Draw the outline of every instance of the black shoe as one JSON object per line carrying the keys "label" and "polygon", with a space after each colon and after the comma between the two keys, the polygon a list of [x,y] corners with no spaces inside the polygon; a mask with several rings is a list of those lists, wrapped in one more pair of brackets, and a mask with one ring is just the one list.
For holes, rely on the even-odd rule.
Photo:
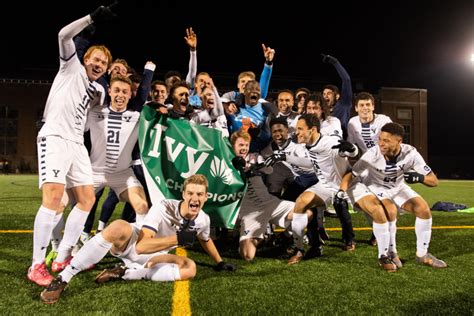
{"label": "black shoe", "polygon": [[377,241],[375,236],[372,232],[372,234],[369,240],[368,239],[368,244],[372,246],[377,246]]}
{"label": "black shoe", "polygon": [[110,281],[121,280],[127,269],[124,265],[119,265],[115,267],[110,269],[106,269],[101,272],[95,279],[96,284],[102,284]]}
{"label": "black shoe", "polygon": [[348,243],[347,241],[343,247],[343,250],[351,252],[351,251],[355,251],[356,247],[356,245],[354,241],[348,241]]}
{"label": "black shoe", "polygon": [[63,281],[61,276],[59,275],[41,292],[40,296],[43,303],[47,304],[51,304],[56,303],[59,299],[62,292],[63,292],[67,285],[67,283]]}
{"label": "black shoe", "polygon": [[320,246],[313,246],[309,248],[304,257],[304,260],[313,259],[313,258],[322,257],[323,255],[323,248]]}

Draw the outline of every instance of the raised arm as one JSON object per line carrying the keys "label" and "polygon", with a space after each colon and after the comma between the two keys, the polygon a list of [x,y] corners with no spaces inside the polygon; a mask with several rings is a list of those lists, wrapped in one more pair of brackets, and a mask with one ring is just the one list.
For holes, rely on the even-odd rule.
{"label": "raised arm", "polygon": [[142,111],[141,110],[146,101],[151,89],[151,84],[156,66],[152,61],[147,61],[144,68],[143,76],[137,91],[137,95],[132,99],[130,100],[128,108],[138,111]]}
{"label": "raised arm", "polygon": [[261,90],[261,98],[265,99],[268,95],[269,85],[272,73],[273,65],[273,61],[275,53],[275,50],[270,48],[270,47],[265,46],[266,45],[262,43],[262,47],[265,59],[265,62],[263,70],[261,74],[259,82]]}
{"label": "raised arm", "polygon": [[86,16],[74,21],[61,29],[58,35],[59,45],[59,52],[61,60],[69,60],[76,52],[76,48],[73,39],[73,37],[80,33],[86,27],[93,23],[92,18],[91,20],[90,14]]}
{"label": "raised arm", "polygon": [[197,37],[195,33],[192,29],[193,28],[187,28],[186,31],[186,35],[184,38],[186,42],[190,49],[190,56],[188,69],[188,73],[186,77],[186,81],[190,86],[192,90],[194,88],[194,84],[197,72],[197,50],[196,52],[197,44]]}

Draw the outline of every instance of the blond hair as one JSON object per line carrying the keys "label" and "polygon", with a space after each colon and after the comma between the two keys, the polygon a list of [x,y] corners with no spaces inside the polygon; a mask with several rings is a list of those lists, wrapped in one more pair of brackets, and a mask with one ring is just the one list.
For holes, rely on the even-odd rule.
{"label": "blond hair", "polygon": [[193,175],[192,175],[185,180],[183,186],[183,191],[185,191],[188,184],[192,184],[201,185],[205,186],[206,193],[208,190],[208,181],[206,177],[204,175],[200,174],[195,174]]}

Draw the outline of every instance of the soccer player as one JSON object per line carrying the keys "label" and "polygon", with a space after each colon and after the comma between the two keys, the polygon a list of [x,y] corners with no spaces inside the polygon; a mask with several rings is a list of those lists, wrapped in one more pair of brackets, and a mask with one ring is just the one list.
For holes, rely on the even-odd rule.
{"label": "soccer player", "polygon": [[330,110],[321,94],[310,94],[306,99],[304,105],[304,109],[303,113],[311,114],[315,114],[321,121],[320,134],[325,135],[333,135],[341,137],[343,136],[341,126],[340,120],[335,117],[330,115]]}
{"label": "soccer player", "polygon": [[[388,221],[396,221],[397,208],[401,208],[415,215],[416,249],[416,261],[436,268],[444,268],[448,265],[443,261],[438,259],[428,252],[431,237],[432,225],[432,218],[430,209],[426,201],[403,181],[410,183],[422,183],[427,186],[433,187],[438,185],[438,179],[431,169],[413,146],[402,143],[404,132],[403,126],[396,123],[387,123],[382,127],[378,145],[368,150],[353,167],[352,175],[359,178],[377,197],[391,216]],[[389,251],[392,257],[398,257],[395,243],[396,229],[390,229],[390,238]]]}
{"label": "soccer player", "polygon": [[77,203],[70,213],[65,226],[64,236],[59,247],[59,253],[68,252],[77,242],[89,212],[95,200],[94,195],[91,164],[84,144],[83,137],[87,114],[89,109],[99,104],[103,104],[105,93],[101,85],[96,82],[106,71],[109,64],[112,60],[111,52],[104,46],[93,46],[88,49],[83,58],[84,66],[76,56],[76,51],[73,39],[80,31],[92,23],[107,19],[114,15],[110,8],[101,6],[92,13],[73,22],[61,29],[58,36],[59,40],[60,69],[53,82],[46,104],[43,121],[45,122],[38,134],[38,142],[39,186],[42,190],[42,203],[35,218],[33,240],[33,261],[27,275],[28,279],[42,286],[46,286],[54,279],[47,270],[44,262],[46,252],[54,226],[60,218],[62,210],[61,201],[66,187],[71,190]]}
{"label": "soccer player", "polygon": [[137,214],[137,222],[141,223],[148,210],[145,192],[130,167],[132,163],[132,152],[138,137],[138,124],[140,112],[126,108],[132,96],[132,82],[128,77],[116,76],[111,79],[109,91],[111,102],[110,106],[97,107],[89,112],[86,129],[90,130],[92,143],[90,155],[94,177],[94,190],[99,191],[106,185],[112,188],[121,199],[130,203]]}
{"label": "soccer player", "polygon": [[352,143],[357,145],[363,154],[369,149],[376,146],[378,142],[381,129],[385,124],[393,121],[386,115],[374,113],[375,105],[375,99],[370,93],[364,92],[357,93],[354,103],[355,103],[355,110],[358,115],[351,118],[348,124],[348,136],[347,140]]}
{"label": "soccer player", "polygon": [[274,224],[283,228],[289,228],[291,221],[294,202],[282,200],[269,193],[267,188],[264,183],[261,174],[263,173],[267,174],[272,172],[272,167],[265,167],[263,157],[257,153],[249,153],[250,144],[251,138],[248,132],[240,130],[231,134],[231,142],[236,156],[232,163],[243,172],[248,184],[247,190],[243,198],[239,214],[240,222],[240,230],[239,249],[241,257],[247,261],[251,261],[255,257],[257,246],[262,240],[268,224]]}
{"label": "soccer player", "polygon": [[139,280],[144,279],[156,281],[170,281],[192,279],[196,273],[195,263],[191,259],[175,256],[167,252],[179,245],[186,246],[191,246],[196,236],[203,248],[217,264],[216,270],[235,271],[236,267],[229,263],[224,263],[210,236],[210,217],[202,209],[207,199],[208,182],[205,176],[197,174],[186,179],[183,185],[182,200],[176,200],[168,199],[152,206],[141,228],[135,224],[131,224],[122,220],[116,220],[85,244],[68,265],[41,294],[41,299],[44,303],[51,304],[57,302],[66,286],[77,273],[98,262],[109,252],[123,261],[125,265],[104,271],[96,277],[96,283],[102,283],[113,280]]}
{"label": "soccer player", "polygon": [[330,109],[331,115],[339,119],[344,135],[345,139],[347,135],[347,125],[349,120],[352,103],[352,89],[351,78],[345,69],[335,57],[329,55],[321,54],[323,63],[328,63],[334,66],[342,82],[341,89],[334,85],[325,85],[323,88],[323,97]]}
{"label": "soccer player", "polygon": [[[140,225],[148,211],[148,204],[144,190],[130,167],[132,163],[132,152],[138,137],[138,123],[140,112],[126,109],[132,94],[132,81],[128,78],[117,75],[110,79],[109,94],[111,102],[110,106],[97,106],[89,112],[85,130],[90,130],[92,146],[91,147],[90,158],[92,166],[94,189],[96,193],[108,185],[120,199],[131,204],[136,213],[136,222]],[[62,271],[69,263],[72,258],[70,252],[58,252],[58,256],[53,262],[51,268],[53,272]]]}
{"label": "soccer player", "polygon": [[[314,167],[318,181],[317,183],[306,190],[297,198],[294,210],[292,225],[292,229],[293,235],[297,248],[294,255],[289,259],[288,264],[296,264],[304,258],[303,239],[304,230],[308,223],[307,211],[311,208],[319,206],[327,206],[339,188],[343,176],[351,169],[346,157],[355,157],[358,151],[356,146],[343,140],[336,136],[329,136],[320,134],[320,120],[315,114],[304,114],[298,119],[296,135],[298,139],[298,143],[305,143]],[[346,200],[342,200],[334,201],[333,205],[340,220],[343,232],[344,249],[351,250],[355,247],[353,240],[354,236],[351,219]],[[315,243],[310,249],[306,255],[307,259],[321,255],[321,250],[319,245]],[[314,242],[318,242],[319,238],[313,238]]]}
{"label": "soccer player", "polygon": [[287,121],[289,137],[293,138],[296,129],[296,125],[299,114],[293,111],[294,103],[294,96],[292,91],[287,89],[279,91],[277,98],[278,113],[275,117],[284,117]]}
{"label": "soccer player", "polygon": [[[375,104],[375,99],[370,93],[364,92],[358,93],[354,102],[355,104],[355,110],[358,115],[351,118],[348,124],[348,133],[347,140],[352,143],[358,146],[362,154],[366,152],[368,149],[377,146],[381,129],[385,124],[391,122],[391,120],[388,116],[381,114],[374,114]],[[375,246],[376,244],[376,239],[373,233],[369,240],[369,244]],[[389,221],[390,229],[396,229],[396,222]],[[370,218],[368,218],[369,223],[372,224]]]}

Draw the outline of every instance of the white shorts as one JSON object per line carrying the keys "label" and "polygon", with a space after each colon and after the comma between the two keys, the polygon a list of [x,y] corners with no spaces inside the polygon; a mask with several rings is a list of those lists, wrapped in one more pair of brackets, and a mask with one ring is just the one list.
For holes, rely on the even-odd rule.
{"label": "white shorts", "polygon": [[346,190],[346,194],[349,199],[351,204],[354,205],[360,200],[366,196],[374,194],[369,190],[365,184],[359,182],[355,182]]}
{"label": "white shorts", "polygon": [[134,174],[131,168],[126,169],[112,174],[96,173],[93,174],[94,186],[94,190],[96,193],[106,186],[109,186],[117,195],[119,197],[121,193],[130,188],[135,187],[142,187],[141,183],[138,180]]}
{"label": "white shorts", "polygon": [[326,207],[330,205],[335,194],[338,190],[339,189],[334,188],[327,183],[324,183],[320,181],[319,182],[305,190],[305,192],[311,192],[315,194],[324,201]]}
{"label": "white shorts", "polygon": [[286,218],[290,212],[294,209],[295,203],[291,201],[281,200],[275,197],[272,203],[268,203],[261,207],[245,207],[243,202],[240,211],[241,224],[240,231],[240,241],[251,238],[263,238],[264,233],[266,232],[267,224],[269,223],[277,225],[278,227],[285,228],[289,227],[291,221],[287,220]]}
{"label": "white shorts", "polygon": [[417,193],[406,184],[402,182],[397,188],[388,190],[389,189],[369,185],[368,187],[376,196],[380,201],[387,199],[391,200],[395,204],[396,204],[398,208],[401,208],[404,203],[413,198],[421,196]]}
{"label": "white shorts", "polygon": [[38,165],[39,181],[39,189],[45,183],[59,183],[63,184],[68,188],[93,184],[91,162],[87,150],[83,144],[64,139],[58,136],[45,136],[37,138]]}
{"label": "white shorts", "polygon": [[111,253],[116,257],[120,258],[125,264],[129,268],[138,268],[142,267],[153,257],[160,255],[167,254],[169,250],[164,250],[159,252],[148,254],[137,254],[136,249],[136,244],[138,240],[140,229],[137,225],[131,224],[132,228],[133,228],[131,237],[126,248],[123,252],[119,253]]}

